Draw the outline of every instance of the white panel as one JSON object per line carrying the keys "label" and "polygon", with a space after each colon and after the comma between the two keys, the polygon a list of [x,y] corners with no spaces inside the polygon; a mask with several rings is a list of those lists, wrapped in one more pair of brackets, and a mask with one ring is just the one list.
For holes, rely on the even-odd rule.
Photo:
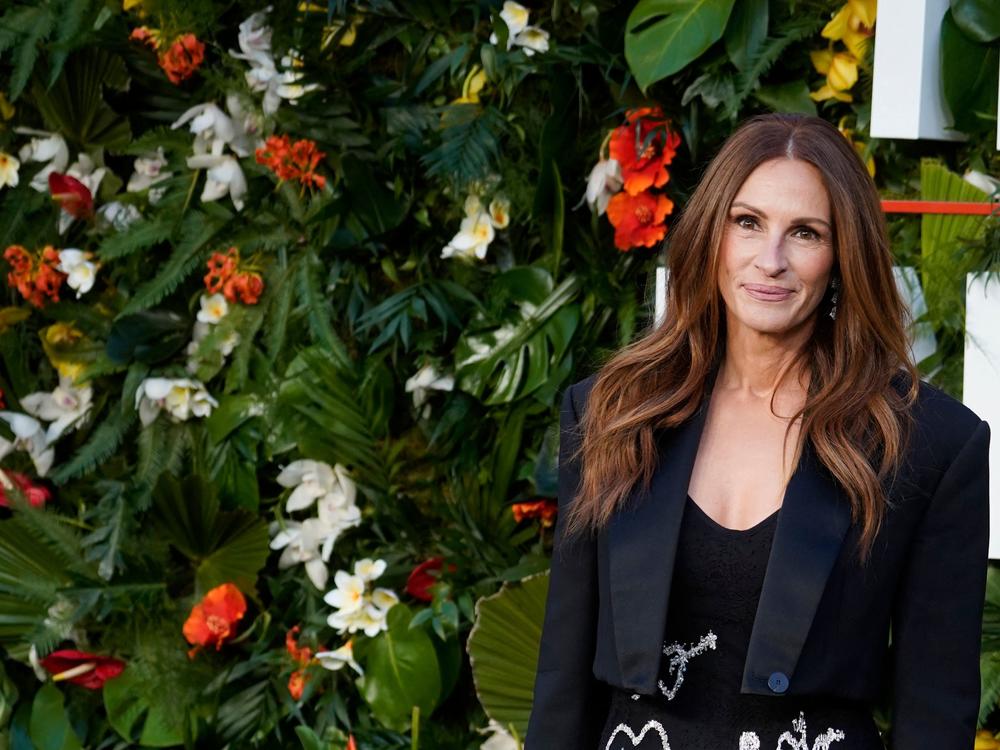
{"label": "white panel", "polygon": [[949,0],[879,0],[877,24],[875,28],[871,136],[877,138],[964,140],[966,136],[944,130],[952,122],[941,93],[939,58],[939,37],[942,18],[949,6]]}
{"label": "white panel", "polygon": [[663,266],[656,266],[655,285],[654,314],[654,328],[658,327],[663,322],[665,317],[667,280],[669,272],[667,268]]}
{"label": "white panel", "polygon": [[968,274],[967,278],[966,301],[966,332],[964,360],[963,402],[989,423],[991,431],[990,460],[990,536],[989,555],[991,559],[1000,559],[1000,328],[997,324],[1000,319],[1000,275],[995,275],[987,281],[987,276]]}
{"label": "white panel", "polygon": [[[903,267],[893,266],[893,272],[897,288],[912,316],[912,320],[916,321],[927,312],[926,302],[919,279],[919,275],[914,267]],[[913,363],[917,364],[936,351],[936,340],[932,326],[929,321],[913,322],[909,331],[911,359]]]}

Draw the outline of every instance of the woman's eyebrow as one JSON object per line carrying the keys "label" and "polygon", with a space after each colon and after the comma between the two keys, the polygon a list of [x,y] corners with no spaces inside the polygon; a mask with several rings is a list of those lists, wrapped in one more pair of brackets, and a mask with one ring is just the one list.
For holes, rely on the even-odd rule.
{"label": "woman's eyebrow", "polygon": [[[793,219],[791,223],[814,222],[825,225],[829,229],[830,227],[830,223],[817,217],[798,217]],[[764,219],[768,218],[765,212],[744,202],[734,201],[731,207],[742,207],[752,211],[758,214]]]}

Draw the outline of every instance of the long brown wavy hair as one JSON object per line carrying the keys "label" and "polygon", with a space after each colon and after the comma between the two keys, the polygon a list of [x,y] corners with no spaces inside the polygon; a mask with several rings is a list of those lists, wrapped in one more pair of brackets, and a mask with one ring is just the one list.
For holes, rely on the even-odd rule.
{"label": "long brown wavy hair", "polygon": [[810,373],[805,403],[789,422],[785,440],[798,417],[802,419],[794,456],[797,465],[805,439],[811,440],[817,456],[843,488],[850,501],[852,521],[861,525],[857,559],[864,564],[886,513],[885,482],[901,463],[909,427],[909,407],[917,397],[920,376],[910,361],[906,328],[910,317],[894,283],[890,246],[877,189],[854,147],[833,125],[818,117],[768,113],[747,119],[726,141],[710,164],[671,232],[668,256],[669,277],[665,321],[659,326],[652,324],[639,339],[618,351],[598,372],[579,428],[583,436],[573,460],[582,459],[582,480],[568,516],[568,534],[601,529],[624,503],[638,481],[647,489],[658,460],[656,431],[675,427],[694,415],[706,393],[707,379],[723,360],[726,339],[725,308],[718,286],[719,252],[732,201],[749,175],[762,163],[777,158],[800,159],[819,169],[828,193],[832,215],[835,259],[831,277],[840,279],[835,320],[829,317],[830,289],[818,307],[812,336],[781,377],[782,381],[796,371]]}

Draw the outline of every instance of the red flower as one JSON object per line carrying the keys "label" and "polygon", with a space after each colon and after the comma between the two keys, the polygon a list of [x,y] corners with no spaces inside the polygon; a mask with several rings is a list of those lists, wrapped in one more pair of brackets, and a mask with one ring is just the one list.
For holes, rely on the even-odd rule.
{"label": "red flower", "polygon": [[[430,558],[417,566],[411,571],[404,590],[416,599],[427,602],[432,601],[433,597],[429,589],[440,579],[431,575],[431,571],[441,571],[443,566],[443,558],[439,556]],[[449,563],[447,572],[454,572],[458,569],[454,564]]]}
{"label": "red flower", "polygon": [[306,664],[312,659],[313,653],[311,648],[307,647],[299,647],[296,636],[300,630],[300,626],[296,625],[286,633],[286,649],[293,660],[302,665]]}
{"label": "red flower", "polygon": [[303,186],[321,188],[325,187],[325,177],[314,172],[325,153],[318,150],[314,141],[302,139],[292,143],[287,135],[282,136],[271,136],[266,140],[265,145],[255,150],[256,161],[266,166],[281,180],[298,180]]}
{"label": "red flower", "polygon": [[158,58],[159,64],[172,84],[177,85],[193,75],[200,66],[204,59],[205,45],[196,38],[194,34],[188,33],[179,37],[164,51],[160,52]]}
{"label": "red flower", "polygon": [[637,246],[650,247],[662,240],[666,233],[665,217],[673,211],[673,202],[665,196],[648,192],[632,195],[625,191],[621,191],[612,197],[608,204],[606,212],[609,220],[615,228],[615,246],[619,249],[625,251]]}
{"label": "red flower", "polygon": [[52,674],[53,681],[68,681],[92,690],[100,689],[106,681],[120,675],[126,666],[125,662],[115,658],[69,649],[63,649],[51,653],[40,661],[41,666]]}
{"label": "red flower", "polygon": [[254,271],[240,269],[240,257],[238,248],[232,246],[224,253],[214,252],[208,262],[208,271],[204,278],[206,289],[211,295],[221,291],[229,302],[239,301],[245,304],[256,304],[264,290],[264,283],[260,275]]}
{"label": "red flower", "polygon": [[191,612],[183,627],[184,637],[195,647],[189,651],[189,656],[193,657],[201,647],[214,645],[218,651],[222,644],[234,635],[236,623],[245,615],[246,603],[244,596],[236,586],[230,583],[224,583],[207,592],[201,601],[193,607]]}
{"label": "red flower", "polygon": [[660,187],[668,182],[669,176],[666,167],[672,160],[680,143],[680,136],[669,129],[667,121],[659,107],[646,107],[629,111],[626,115],[626,124],[615,129],[610,139],[609,150],[610,157],[615,159],[620,163],[625,191],[634,196],[639,194],[651,187]]}
{"label": "red flower", "polygon": [[158,39],[158,32],[145,26],[141,26],[134,29],[131,33],[129,39],[134,41],[138,41],[148,46],[154,50],[158,48],[159,44]]}
{"label": "red flower", "polygon": [[89,218],[93,213],[94,200],[90,190],[80,180],[67,174],[51,172],[48,179],[50,192],[54,200],[59,203],[62,209],[75,218]]}
{"label": "red flower", "polygon": [[353,734],[350,734],[347,746],[346,746],[345,750],[357,750],[357,746]]}
{"label": "red flower", "polygon": [[517,503],[512,505],[512,510],[515,521],[520,522],[525,519],[530,518],[536,518],[541,519],[542,527],[548,527],[552,525],[558,508],[557,503],[550,499],[538,499],[540,500]]}
{"label": "red flower", "polygon": [[[23,473],[11,471],[7,471],[6,474],[18,487],[25,496],[29,503],[33,507],[40,507],[45,505],[45,503],[52,499],[52,494],[50,490],[43,485],[33,483],[29,477]],[[0,507],[10,507],[10,501],[2,484],[0,484]]]}

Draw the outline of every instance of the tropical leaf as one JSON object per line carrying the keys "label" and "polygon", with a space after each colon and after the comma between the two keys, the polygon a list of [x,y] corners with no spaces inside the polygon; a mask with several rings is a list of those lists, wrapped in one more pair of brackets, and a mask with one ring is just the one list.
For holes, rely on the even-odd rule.
{"label": "tropical leaf", "polygon": [[735,0],[639,0],[626,21],[625,54],[627,62],[641,89],[645,92],[650,85],[679,71],[694,61],[721,37],[727,25]]}
{"label": "tropical leaf", "polygon": [[541,268],[523,267],[510,270],[497,277],[494,286],[494,294],[507,295],[515,302],[500,325],[478,330],[474,328],[460,339],[456,347],[456,385],[490,405],[510,402],[533,393],[550,383],[570,352],[570,344],[580,318],[579,306],[571,303],[579,288],[579,281],[572,275],[554,289],[551,277]]}
{"label": "tropical leaf", "polygon": [[518,582],[504,584],[496,594],[479,599],[476,604],[476,618],[467,642],[473,678],[480,702],[489,717],[505,727],[513,727],[519,736],[525,736],[533,700],[533,693],[549,580],[548,572],[528,577]]}

